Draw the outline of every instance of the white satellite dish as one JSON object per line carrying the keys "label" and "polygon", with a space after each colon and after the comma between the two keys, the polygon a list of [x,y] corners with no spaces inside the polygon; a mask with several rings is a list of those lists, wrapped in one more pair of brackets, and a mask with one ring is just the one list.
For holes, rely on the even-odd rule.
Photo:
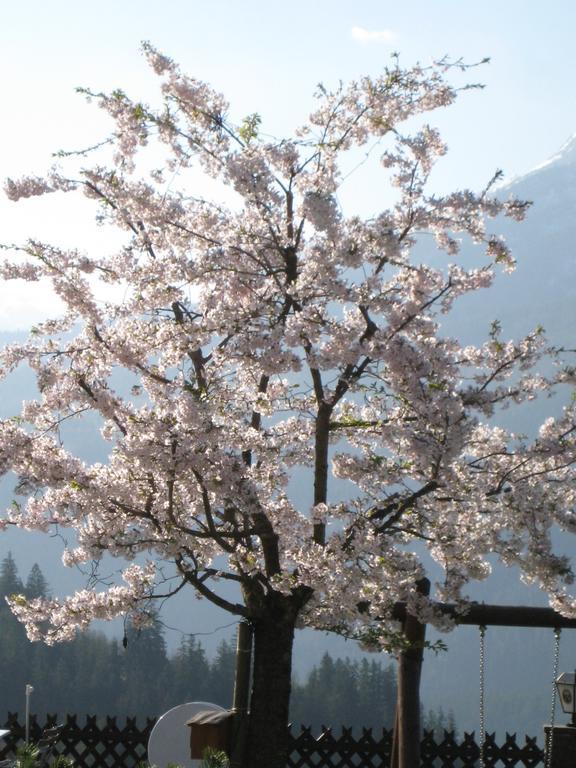
{"label": "white satellite dish", "polygon": [[169,763],[188,768],[199,768],[201,760],[192,760],[190,756],[190,729],[186,722],[201,711],[224,711],[224,707],[208,702],[189,702],[170,709],[159,718],[151,732],[148,743],[148,763],[159,768],[168,768]]}

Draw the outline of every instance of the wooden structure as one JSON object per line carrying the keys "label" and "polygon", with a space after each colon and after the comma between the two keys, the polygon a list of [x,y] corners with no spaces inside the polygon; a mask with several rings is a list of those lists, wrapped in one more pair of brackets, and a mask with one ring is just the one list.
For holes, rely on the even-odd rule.
{"label": "wooden structure", "polygon": [[231,752],[234,715],[233,711],[221,711],[207,710],[198,713],[186,722],[190,729],[190,758],[195,759],[202,759],[206,748],[211,747],[216,750],[224,752],[230,757]]}
{"label": "wooden structure", "polygon": [[551,738],[552,748],[552,753],[548,762],[547,768],[573,768],[576,764],[576,728],[572,725],[566,726],[545,726],[546,738]]}
{"label": "wooden structure", "polygon": [[[435,603],[436,607],[445,614],[455,619],[457,625],[494,626],[562,629],[566,628],[576,629],[576,619],[567,618],[550,608],[540,607],[493,605],[481,603],[471,603],[464,614],[459,613],[455,605],[442,603]],[[402,622],[406,620],[408,615],[404,603],[397,603],[393,608],[392,618]]]}
{"label": "wooden structure", "polygon": [[[420,680],[426,628],[407,612],[405,603],[396,603],[391,617],[401,622],[408,648],[400,653],[398,659],[398,694],[391,768],[420,768],[421,762],[420,721]],[[550,608],[494,605],[474,603],[468,606],[465,612],[459,611],[455,605],[437,602],[434,607],[452,618],[460,625],[521,627],[562,629],[567,628],[576,628],[576,619],[568,619]],[[422,579],[417,585],[418,592],[427,596],[430,590],[429,579]],[[484,767],[489,765],[484,751],[483,758]],[[487,739],[483,750],[489,748]]]}
{"label": "wooden structure", "polygon": [[[390,764],[392,768],[406,768],[419,765],[420,761],[421,707],[419,694],[426,626],[405,611],[402,621],[403,633],[409,646],[398,655],[397,697],[394,734]],[[426,577],[417,583],[418,592],[424,596],[428,596],[430,591],[430,581]]]}
{"label": "wooden structure", "polygon": [[[107,717],[85,716],[82,723],[76,715],[70,714],[63,718],[50,714],[43,723],[33,714],[30,719],[30,737],[32,741],[38,742],[44,730],[62,723],[62,729],[57,742],[53,745],[52,756],[65,755],[73,760],[75,768],[115,768],[120,765],[130,768],[146,759],[147,744],[151,731],[155,724],[156,719],[149,719],[141,725],[137,725],[135,718],[127,718],[121,725],[115,717]],[[9,713],[5,726],[10,732],[0,743],[0,759],[13,758],[17,747],[25,742],[25,729],[24,718],[20,723],[17,714]]]}

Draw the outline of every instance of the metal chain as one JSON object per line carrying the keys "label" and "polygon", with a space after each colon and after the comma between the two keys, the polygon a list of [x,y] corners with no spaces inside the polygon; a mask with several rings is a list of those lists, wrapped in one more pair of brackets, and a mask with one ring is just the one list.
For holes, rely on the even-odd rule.
{"label": "metal chain", "polygon": [[485,720],[485,641],[486,627],[482,625],[479,628],[480,637],[479,680],[479,698],[480,720],[479,729],[480,751],[480,768],[485,768],[485,741],[486,737]]}
{"label": "metal chain", "polygon": [[552,760],[553,736],[553,731],[555,723],[556,703],[556,687],[555,682],[558,676],[559,664],[560,646],[561,628],[554,628],[554,638],[555,642],[554,647],[553,673],[552,680],[552,693],[550,719],[550,725],[546,740],[545,749],[545,757],[544,762],[545,768],[550,768]]}

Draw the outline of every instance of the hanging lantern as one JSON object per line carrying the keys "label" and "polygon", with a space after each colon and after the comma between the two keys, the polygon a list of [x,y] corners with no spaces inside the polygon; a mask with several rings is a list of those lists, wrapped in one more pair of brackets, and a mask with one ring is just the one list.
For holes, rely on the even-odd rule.
{"label": "hanging lantern", "polygon": [[571,715],[571,721],[570,725],[576,727],[576,672],[572,673],[564,673],[559,676],[556,681],[556,685],[562,709],[565,713]]}

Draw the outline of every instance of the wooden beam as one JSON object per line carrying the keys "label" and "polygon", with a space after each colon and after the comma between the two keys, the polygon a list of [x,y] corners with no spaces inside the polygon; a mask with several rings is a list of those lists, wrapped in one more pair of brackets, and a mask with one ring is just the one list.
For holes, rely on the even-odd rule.
{"label": "wooden beam", "polygon": [[[426,625],[419,622],[416,618],[405,612],[403,623],[403,631],[407,647],[400,652],[398,658],[397,689],[397,701],[391,760],[391,768],[420,768],[420,758],[421,729],[420,720],[420,684]],[[427,597],[430,591],[430,581],[426,577],[417,583],[417,591]]]}
{"label": "wooden beam", "polygon": [[[542,607],[493,605],[481,603],[472,603],[467,609],[465,614],[459,614],[456,605],[447,603],[436,603],[435,605],[445,614],[454,618],[458,625],[493,626],[520,627],[534,628],[539,627],[543,628],[576,629],[576,618],[567,618],[550,608]],[[392,618],[399,621],[404,622],[407,616],[405,603],[396,603],[392,612]]]}

